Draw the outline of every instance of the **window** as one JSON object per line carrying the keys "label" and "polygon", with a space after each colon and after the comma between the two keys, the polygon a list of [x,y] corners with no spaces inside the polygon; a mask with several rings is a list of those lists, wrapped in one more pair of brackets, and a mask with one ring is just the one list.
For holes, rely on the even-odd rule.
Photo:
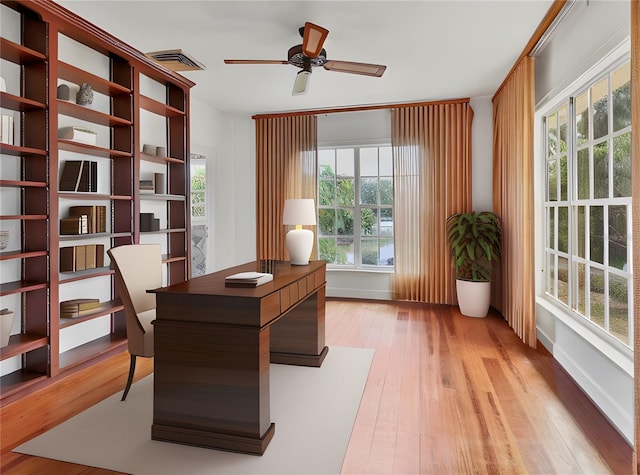
{"label": "window", "polygon": [[190,172],[191,194],[191,217],[192,223],[197,222],[206,222],[206,158],[201,155],[191,154]]}
{"label": "window", "polygon": [[545,117],[546,183],[545,216],[546,242],[545,247],[546,293],[625,344],[631,346],[633,320],[631,260],[631,110],[630,67],[628,60],[588,83],[587,87],[570,96],[566,101]]}
{"label": "window", "polygon": [[320,149],[318,154],[319,174],[318,206],[319,210],[318,242],[319,258],[327,261],[329,265],[351,268],[392,268],[394,260],[393,219],[393,167],[391,145]]}

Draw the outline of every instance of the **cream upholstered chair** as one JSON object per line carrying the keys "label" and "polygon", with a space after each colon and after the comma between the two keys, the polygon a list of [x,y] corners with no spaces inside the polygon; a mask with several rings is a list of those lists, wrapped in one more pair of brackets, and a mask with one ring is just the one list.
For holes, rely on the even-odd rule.
{"label": "cream upholstered chair", "polygon": [[146,291],[162,287],[162,259],[160,245],[156,244],[137,244],[135,245],[124,245],[112,248],[108,251],[124,307],[125,313],[128,348],[130,355],[130,368],[127,383],[122,398],[122,402],[126,399],[135,373],[136,357],[154,357],[154,335],[152,322],[155,318],[156,312],[156,305],[155,294]]}

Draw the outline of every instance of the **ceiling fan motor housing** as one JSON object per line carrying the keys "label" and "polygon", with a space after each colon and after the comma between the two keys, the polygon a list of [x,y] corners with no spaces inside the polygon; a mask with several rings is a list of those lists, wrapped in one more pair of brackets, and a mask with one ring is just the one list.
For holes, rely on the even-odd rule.
{"label": "ceiling fan motor housing", "polygon": [[302,69],[305,69],[305,66],[308,65],[315,67],[322,66],[327,62],[326,54],[326,50],[323,48],[318,56],[314,58],[309,58],[303,54],[303,46],[302,44],[291,47],[288,52],[288,60],[289,64],[293,65]]}

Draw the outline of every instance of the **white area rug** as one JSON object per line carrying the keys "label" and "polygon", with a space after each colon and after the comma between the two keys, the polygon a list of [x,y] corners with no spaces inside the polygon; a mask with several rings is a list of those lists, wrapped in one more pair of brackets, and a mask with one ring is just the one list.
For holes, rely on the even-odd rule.
{"label": "white area rug", "polygon": [[302,367],[272,364],[270,368],[271,408],[271,420],[276,424],[274,437],[262,456],[246,455],[151,440],[153,374],[133,385],[125,403],[120,401],[121,393],[114,395],[49,431],[16,448],[16,452],[140,475],[259,474],[339,474],[375,350],[331,347],[321,368]]}

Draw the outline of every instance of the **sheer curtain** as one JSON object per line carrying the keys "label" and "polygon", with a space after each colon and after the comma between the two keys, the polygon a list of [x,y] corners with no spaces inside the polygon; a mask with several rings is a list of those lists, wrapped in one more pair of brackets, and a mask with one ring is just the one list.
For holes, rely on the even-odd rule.
{"label": "sheer curtain", "polygon": [[534,82],[534,59],[526,55],[515,68],[493,99],[494,119],[493,164],[493,211],[501,217],[503,228],[502,242],[503,246],[499,272],[494,275],[492,305],[499,309],[519,337],[532,348],[537,343],[535,313],[534,263],[533,168],[533,132],[535,99]]}
{"label": "sheer curtain", "polygon": [[[288,260],[285,242],[286,230],[282,222],[284,202],[287,198],[316,198],[317,168],[317,119],[315,115],[299,115],[266,118],[256,117],[256,173],[257,227],[257,259],[268,259]],[[312,259],[316,254],[315,244]]]}
{"label": "sheer curtain", "polygon": [[455,279],[446,237],[446,218],[454,212],[471,211],[472,205],[471,172],[471,128],[473,113],[467,98],[463,100],[392,109],[392,138],[394,166],[394,204],[395,272],[392,283],[393,298],[397,300],[410,300],[434,303],[455,304]]}
{"label": "sheer curtain", "polygon": [[634,473],[640,475],[640,466],[638,462],[637,450],[640,445],[640,132],[640,81],[640,0],[632,0],[631,5],[631,60],[632,118],[632,181],[633,185],[632,198],[632,209],[633,261],[634,343],[635,404],[635,430]]}

